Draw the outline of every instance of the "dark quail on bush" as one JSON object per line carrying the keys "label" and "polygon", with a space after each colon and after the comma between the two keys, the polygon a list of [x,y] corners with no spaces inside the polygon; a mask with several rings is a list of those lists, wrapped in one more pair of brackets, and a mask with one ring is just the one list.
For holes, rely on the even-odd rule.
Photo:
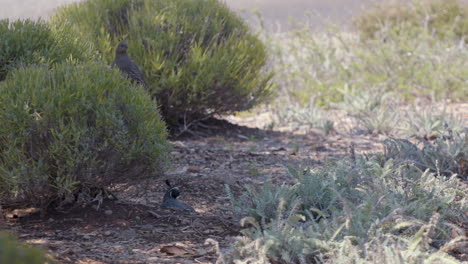
{"label": "dark quail on bush", "polygon": [[160,208],[167,209],[181,210],[186,211],[195,212],[195,210],[190,206],[184,203],[177,200],[177,198],[180,194],[180,192],[179,188],[175,187],[174,187],[170,184],[169,180],[166,180],[166,184],[170,187],[169,188],[166,192],[163,198],[163,201]]}
{"label": "dark quail on bush", "polygon": [[119,69],[121,71],[126,74],[128,78],[137,83],[143,85],[146,89],[146,82],[143,74],[135,63],[131,59],[127,52],[128,48],[128,44],[125,42],[120,42],[117,47],[116,51],[116,55],[114,61],[112,65],[116,65]]}

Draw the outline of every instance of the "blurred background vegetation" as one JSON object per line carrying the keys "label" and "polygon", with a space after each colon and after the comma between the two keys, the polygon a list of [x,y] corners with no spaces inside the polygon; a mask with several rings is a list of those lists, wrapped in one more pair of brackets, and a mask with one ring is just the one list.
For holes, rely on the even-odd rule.
{"label": "blurred background vegetation", "polygon": [[21,243],[14,237],[4,232],[0,232],[0,263],[21,264],[41,264],[46,263],[47,259],[44,251]]}

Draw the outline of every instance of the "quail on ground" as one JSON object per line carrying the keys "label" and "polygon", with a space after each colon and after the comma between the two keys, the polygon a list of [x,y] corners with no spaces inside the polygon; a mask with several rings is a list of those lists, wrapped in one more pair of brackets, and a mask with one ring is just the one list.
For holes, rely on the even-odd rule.
{"label": "quail on ground", "polygon": [[180,194],[180,192],[179,188],[175,187],[174,187],[170,184],[169,180],[166,180],[166,184],[170,187],[166,192],[164,195],[162,205],[161,203],[161,208],[165,209],[169,209],[186,211],[195,212],[195,210],[190,206],[184,203],[177,200],[177,198]]}
{"label": "quail on ground", "polygon": [[114,61],[112,65],[118,67],[120,71],[127,75],[128,78],[137,83],[143,85],[146,89],[146,82],[143,74],[127,53],[128,48],[128,44],[122,41],[118,44]]}

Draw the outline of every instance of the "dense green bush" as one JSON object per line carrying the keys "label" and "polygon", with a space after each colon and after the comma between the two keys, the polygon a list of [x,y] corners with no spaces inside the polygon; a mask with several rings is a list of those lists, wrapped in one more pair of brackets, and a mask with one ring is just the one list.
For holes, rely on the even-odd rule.
{"label": "dense green bush", "polygon": [[2,232],[0,234],[0,263],[17,264],[41,264],[46,263],[46,260],[44,252],[38,249],[30,247],[20,243],[14,238]]}
{"label": "dense green bush", "polygon": [[383,4],[360,15],[355,21],[357,27],[361,34],[365,39],[374,38],[380,33],[382,33],[382,29],[387,27],[391,28],[398,34],[420,34],[424,32],[435,35],[441,38],[447,38],[455,37],[468,41],[468,8],[457,0],[436,0],[426,1],[414,0],[404,4],[400,2],[391,4]]}
{"label": "dense green bush", "polygon": [[67,60],[72,60],[85,61],[93,58],[92,50],[90,46],[85,42],[72,35],[66,28],[61,25],[55,26],[50,26],[41,21],[21,20],[11,22],[5,19],[0,21],[0,81],[5,79],[8,72],[21,65],[38,64],[47,64],[49,65]]}
{"label": "dense green bush", "polygon": [[168,145],[166,141],[166,128],[158,113],[153,102],[144,90],[131,85],[128,80],[122,79],[121,73],[99,64],[90,63],[82,66],[73,66],[69,64],[59,64],[49,69],[43,66],[28,68],[22,68],[10,74],[5,81],[0,83],[0,154],[0,198],[3,204],[19,203],[45,207],[52,201],[69,200],[78,190],[84,195],[88,191],[107,187],[111,184],[131,179],[157,176],[162,172],[168,161]]}
{"label": "dense green bush", "polygon": [[125,39],[129,45],[129,53],[144,72],[151,95],[160,103],[162,114],[171,125],[182,122],[187,125],[192,121],[215,115],[245,110],[265,100],[270,93],[270,75],[263,70],[266,60],[266,52],[260,40],[250,33],[246,24],[223,4],[215,0],[181,0],[177,1],[167,0],[156,1],[144,0],[120,0],[116,1],[104,0],[91,0],[61,8],[51,20],[53,25],[62,24],[67,25],[84,39],[92,40],[107,63],[111,63],[114,57],[114,50],[120,40]]}

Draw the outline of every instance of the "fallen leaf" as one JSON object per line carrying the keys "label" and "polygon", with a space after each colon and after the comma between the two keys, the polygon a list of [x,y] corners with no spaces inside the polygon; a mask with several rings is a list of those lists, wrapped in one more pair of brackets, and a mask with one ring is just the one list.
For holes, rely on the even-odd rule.
{"label": "fallen leaf", "polygon": [[20,218],[36,213],[40,211],[40,209],[38,208],[27,208],[23,209],[16,209],[10,214],[5,215],[9,218]]}
{"label": "fallen leaf", "polygon": [[182,256],[191,255],[195,252],[190,252],[192,251],[177,246],[171,245],[169,246],[165,246],[160,249],[160,252],[165,253],[169,255],[173,255]]}
{"label": "fallen leaf", "polygon": [[202,170],[198,167],[196,166],[191,166],[187,168],[187,171],[191,173],[198,173]]}

